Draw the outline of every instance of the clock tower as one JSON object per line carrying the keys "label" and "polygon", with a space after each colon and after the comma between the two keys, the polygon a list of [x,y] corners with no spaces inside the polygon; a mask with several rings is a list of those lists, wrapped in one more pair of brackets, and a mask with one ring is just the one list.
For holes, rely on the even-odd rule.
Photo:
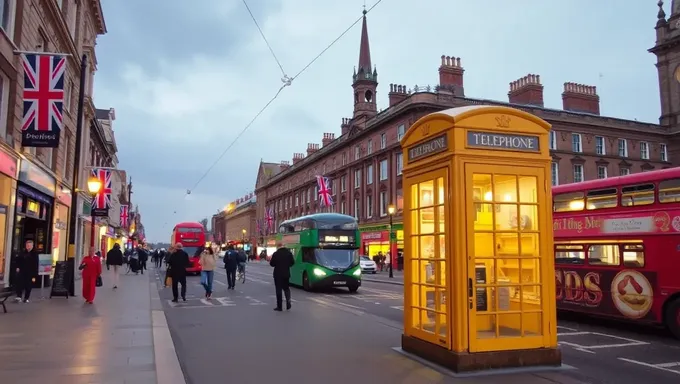
{"label": "clock tower", "polygon": [[656,45],[648,51],[658,56],[656,65],[658,73],[661,108],[660,125],[673,133],[680,134],[680,0],[672,0],[671,15],[667,20],[663,7],[663,1],[659,0],[656,28]]}

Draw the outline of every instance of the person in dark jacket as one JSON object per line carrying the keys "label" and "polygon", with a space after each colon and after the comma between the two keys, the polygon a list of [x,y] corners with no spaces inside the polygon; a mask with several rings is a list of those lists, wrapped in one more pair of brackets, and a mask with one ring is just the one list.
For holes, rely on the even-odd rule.
{"label": "person in dark jacket", "polygon": [[142,275],[144,274],[144,270],[147,270],[147,263],[149,255],[147,250],[142,246],[140,245],[138,248],[138,253],[140,265],[140,270]]}
{"label": "person in dark jacket", "polygon": [[113,267],[113,290],[118,288],[120,269],[121,270],[123,263],[123,254],[118,243],[115,243],[112,249],[107,252],[106,261],[107,270]]}
{"label": "person in dark jacket", "polygon": [[16,265],[16,301],[28,303],[35,279],[38,275],[38,270],[39,258],[38,253],[34,248],[34,242],[31,240],[27,240],[24,249],[17,257],[15,265]]}
{"label": "person in dark jacket", "polygon": [[275,285],[277,306],[273,309],[276,311],[282,311],[282,291],[285,295],[286,299],[286,309],[291,310],[291,294],[289,286],[290,273],[290,269],[295,263],[294,256],[288,248],[281,246],[273,253],[269,264],[274,268],[273,275]]}
{"label": "person in dark jacket", "polygon": [[227,277],[228,289],[235,289],[236,273],[239,263],[239,256],[238,252],[234,248],[231,244],[224,256],[224,261]]}
{"label": "person in dark jacket", "polygon": [[168,260],[168,273],[172,280],[172,284],[173,302],[178,302],[178,284],[182,284],[181,291],[181,296],[183,301],[186,301],[186,275],[187,273],[186,268],[190,267],[191,263],[188,254],[184,251],[181,243],[177,243],[175,246],[175,250],[170,256]]}

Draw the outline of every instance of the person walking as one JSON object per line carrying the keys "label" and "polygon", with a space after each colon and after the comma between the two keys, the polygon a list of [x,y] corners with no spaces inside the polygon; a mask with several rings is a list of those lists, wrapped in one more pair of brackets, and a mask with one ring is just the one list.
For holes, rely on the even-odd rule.
{"label": "person walking", "polygon": [[228,289],[235,289],[236,273],[238,266],[239,253],[235,251],[233,245],[229,245],[228,251],[226,253],[224,257],[224,263],[227,277]]}
{"label": "person walking", "polygon": [[107,269],[113,268],[113,289],[117,289],[119,281],[120,273],[123,263],[123,254],[118,243],[115,243],[112,249],[107,252],[106,261]]}
{"label": "person walking", "polygon": [[186,270],[190,265],[190,260],[188,254],[184,251],[181,243],[177,243],[175,246],[175,250],[170,256],[168,262],[168,271],[172,281],[173,302],[178,302],[178,284],[182,284],[181,291],[181,296],[183,301],[186,301]]}
{"label": "person walking", "polygon": [[217,262],[217,259],[212,248],[208,247],[201,254],[200,259],[200,263],[202,268],[201,277],[201,283],[205,290],[205,295],[206,299],[210,299],[212,294],[214,274],[215,267]]}
{"label": "person walking", "polygon": [[147,270],[148,252],[144,247],[140,245],[138,249],[138,254],[140,265],[140,270],[142,275],[143,275],[145,270]]}
{"label": "person walking", "polygon": [[39,259],[37,251],[34,248],[34,242],[28,239],[25,243],[25,249],[17,256],[16,263],[16,302],[21,302],[28,303],[36,276],[38,276],[38,269]]}
{"label": "person walking", "polygon": [[273,275],[276,293],[276,304],[275,311],[282,311],[282,291],[285,295],[286,301],[286,309],[291,310],[291,294],[289,286],[290,273],[290,269],[295,263],[294,256],[289,249],[280,245],[278,249],[273,254],[270,261],[270,266],[274,267]]}
{"label": "person walking", "polygon": [[93,304],[96,292],[96,284],[97,278],[101,276],[102,271],[101,264],[101,259],[95,255],[95,248],[90,246],[90,251],[88,255],[84,257],[79,267],[82,272],[82,294],[87,304]]}

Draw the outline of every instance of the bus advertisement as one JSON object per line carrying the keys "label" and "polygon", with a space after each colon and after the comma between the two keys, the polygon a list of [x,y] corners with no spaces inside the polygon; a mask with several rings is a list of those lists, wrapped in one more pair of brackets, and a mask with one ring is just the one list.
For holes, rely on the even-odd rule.
{"label": "bus advertisement", "polygon": [[558,309],[666,326],[676,337],[680,337],[680,167],[553,187],[553,226],[555,241],[555,277]]}
{"label": "bus advertisement", "polygon": [[285,221],[280,224],[277,242],[288,248],[294,253],[295,263],[291,270],[290,284],[301,286],[307,291],[319,288],[346,287],[351,292],[356,292],[361,284],[361,270],[359,260],[359,252],[360,238],[357,220],[350,216],[332,213],[319,213]]}
{"label": "bus advertisement", "polygon": [[205,229],[199,222],[184,222],[176,225],[173,230],[171,240],[171,244],[174,245],[178,243],[182,244],[184,250],[189,256],[191,262],[191,266],[187,268],[187,272],[196,274],[200,274],[202,269],[199,261],[201,252],[202,252],[206,245],[206,238]]}

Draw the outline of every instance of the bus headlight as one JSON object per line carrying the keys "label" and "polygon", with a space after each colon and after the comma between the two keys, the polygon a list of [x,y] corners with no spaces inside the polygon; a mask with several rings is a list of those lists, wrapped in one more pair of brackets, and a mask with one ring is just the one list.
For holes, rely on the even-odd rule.
{"label": "bus headlight", "polygon": [[362,273],[360,268],[357,268],[353,273],[354,276],[361,276],[361,272]]}
{"label": "bus headlight", "polygon": [[313,274],[318,277],[326,276],[326,272],[318,268],[314,268],[313,270]]}

